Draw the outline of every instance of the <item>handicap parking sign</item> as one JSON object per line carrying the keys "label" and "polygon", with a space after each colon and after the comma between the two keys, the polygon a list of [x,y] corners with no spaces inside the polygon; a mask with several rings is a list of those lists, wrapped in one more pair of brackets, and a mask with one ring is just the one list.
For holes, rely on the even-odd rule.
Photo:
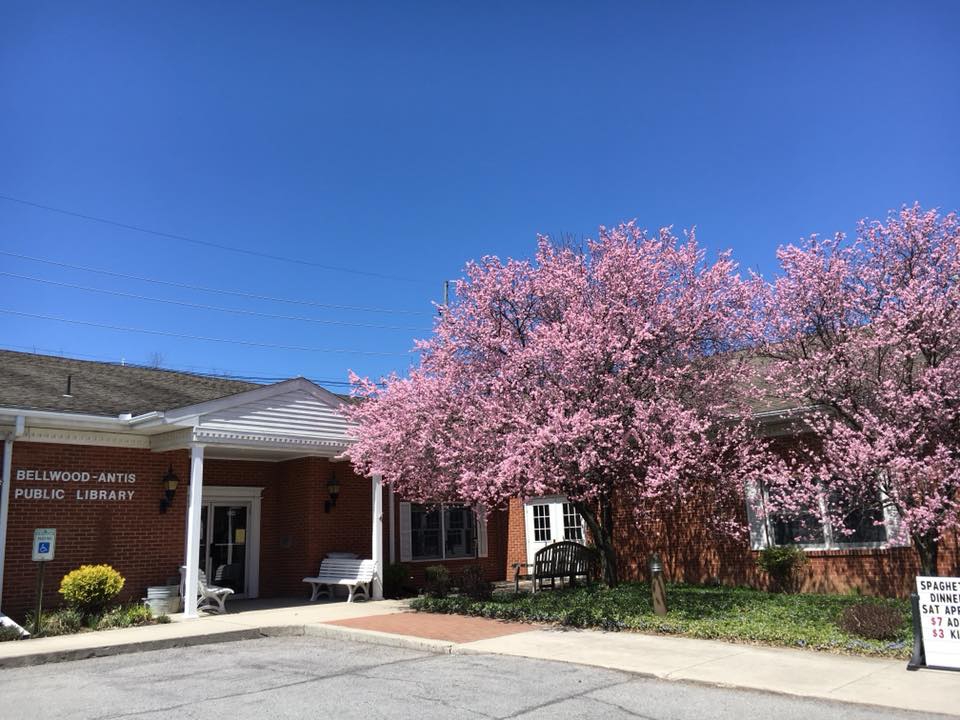
{"label": "handicap parking sign", "polygon": [[56,529],[50,528],[39,528],[34,531],[32,561],[45,562],[54,559],[56,533]]}

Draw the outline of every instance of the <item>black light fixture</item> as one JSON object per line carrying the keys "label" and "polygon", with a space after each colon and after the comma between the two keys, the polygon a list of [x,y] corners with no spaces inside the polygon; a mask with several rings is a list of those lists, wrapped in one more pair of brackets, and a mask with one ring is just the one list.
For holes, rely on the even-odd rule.
{"label": "black light fixture", "polygon": [[340,484],[336,477],[335,472],[332,472],[327,484],[327,488],[329,499],[324,502],[324,509],[326,513],[329,513],[333,507],[335,507],[340,491]]}
{"label": "black light fixture", "polygon": [[160,512],[164,514],[172,504],[175,493],[179,483],[179,478],[174,472],[171,464],[162,479],[164,491],[164,497],[161,501],[160,506]]}

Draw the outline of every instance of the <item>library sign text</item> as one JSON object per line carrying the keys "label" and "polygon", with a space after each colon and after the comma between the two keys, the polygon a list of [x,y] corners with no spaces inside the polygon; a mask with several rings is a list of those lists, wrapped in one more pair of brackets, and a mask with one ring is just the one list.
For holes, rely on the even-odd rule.
{"label": "library sign text", "polygon": [[14,479],[17,484],[28,483],[38,483],[34,486],[12,488],[14,499],[41,501],[55,501],[74,500],[82,502],[93,501],[106,501],[125,502],[133,499],[135,492],[130,486],[136,482],[136,474],[126,472],[58,470],[18,469],[14,472]]}

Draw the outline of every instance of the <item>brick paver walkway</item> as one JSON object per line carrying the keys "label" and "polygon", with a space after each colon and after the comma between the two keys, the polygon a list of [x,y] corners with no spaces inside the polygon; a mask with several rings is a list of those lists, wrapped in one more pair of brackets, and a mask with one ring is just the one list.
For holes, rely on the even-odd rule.
{"label": "brick paver walkway", "polygon": [[426,638],[457,643],[464,643],[493,638],[535,630],[539,627],[531,624],[508,622],[485,618],[410,612],[401,612],[389,614],[332,621],[325,624]]}

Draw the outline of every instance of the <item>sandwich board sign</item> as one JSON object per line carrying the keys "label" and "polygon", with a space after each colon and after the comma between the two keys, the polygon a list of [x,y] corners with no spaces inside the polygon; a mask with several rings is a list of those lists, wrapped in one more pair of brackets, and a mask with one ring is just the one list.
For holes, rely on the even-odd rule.
{"label": "sandwich board sign", "polygon": [[34,532],[32,558],[34,562],[46,562],[54,559],[55,551],[56,529],[50,528],[37,528]]}
{"label": "sandwich board sign", "polygon": [[919,612],[926,666],[960,670],[960,577],[926,577],[918,576],[916,580],[919,599]]}

